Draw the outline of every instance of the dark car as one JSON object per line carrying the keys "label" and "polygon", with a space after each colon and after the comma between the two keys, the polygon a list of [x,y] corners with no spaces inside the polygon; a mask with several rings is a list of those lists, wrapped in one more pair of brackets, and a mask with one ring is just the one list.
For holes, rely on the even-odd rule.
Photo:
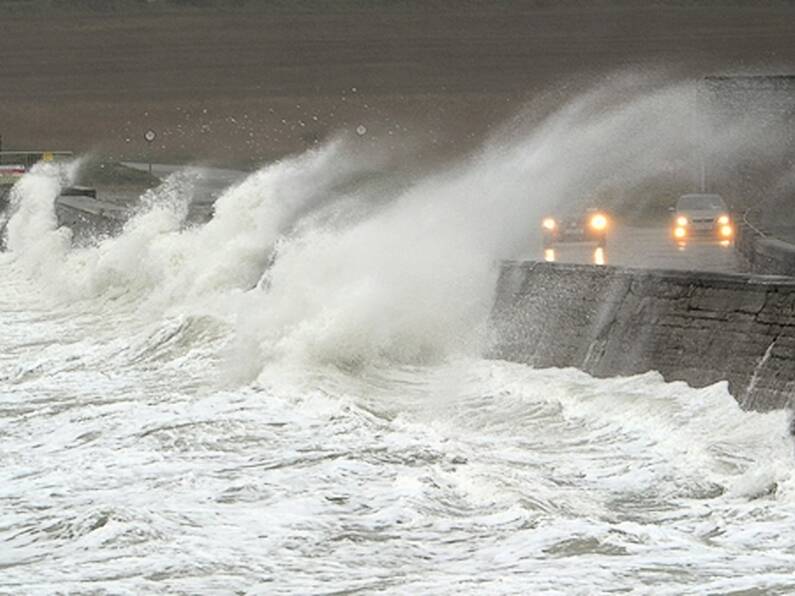
{"label": "dark car", "polygon": [[596,208],[589,208],[582,211],[559,217],[548,216],[543,219],[542,226],[544,248],[549,248],[560,242],[591,242],[602,248],[606,246],[608,230],[610,226],[610,220],[605,212]]}

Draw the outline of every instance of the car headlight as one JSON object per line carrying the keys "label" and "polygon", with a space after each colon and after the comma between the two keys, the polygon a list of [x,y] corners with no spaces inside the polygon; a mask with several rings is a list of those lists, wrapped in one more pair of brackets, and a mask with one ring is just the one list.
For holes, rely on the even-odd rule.
{"label": "car headlight", "polygon": [[599,231],[605,230],[608,224],[608,219],[602,214],[596,214],[591,217],[590,224],[593,229]]}
{"label": "car headlight", "polygon": [[547,230],[552,231],[556,229],[557,225],[556,221],[552,218],[545,218],[542,223],[543,228]]}
{"label": "car headlight", "polygon": [[722,215],[718,217],[717,221],[719,225],[725,226],[729,225],[730,221],[730,219],[728,215]]}
{"label": "car headlight", "polygon": [[722,225],[720,229],[721,236],[725,238],[728,238],[732,236],[734,231],[732,226],[730,225]]}
{"label": "car headlight", "polygon": [[688,225],[688,219],[684,216],[679,216],[676,218],[676,222],[677,226],[683,227]]}

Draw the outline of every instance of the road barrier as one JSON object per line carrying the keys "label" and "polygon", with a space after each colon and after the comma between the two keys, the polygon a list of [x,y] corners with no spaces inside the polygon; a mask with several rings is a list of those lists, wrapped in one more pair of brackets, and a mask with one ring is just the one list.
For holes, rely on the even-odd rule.
{"label": "road barrier", "polygon": [[781,275],[795,277],[795,245],[773,237],[763,231],[759,225],[753,222],[754,209],[744,212],[739,228],[735,246],[738,251],[748,263],[751,271],[756,273],[772,275]]}
{"label": "road barrier", "polygon": [[795,279],[747,275],[634,269],[534,262],[503,262],[492,319],[494,340],[491,357],[525,363],[538,367],[575,367],[599,377],[637,374],[652,370],[659,371],[666,380],[681,380],[697,387],[727,380],[730,393],[747,409],[768,410],[786,406],[795,395]]}

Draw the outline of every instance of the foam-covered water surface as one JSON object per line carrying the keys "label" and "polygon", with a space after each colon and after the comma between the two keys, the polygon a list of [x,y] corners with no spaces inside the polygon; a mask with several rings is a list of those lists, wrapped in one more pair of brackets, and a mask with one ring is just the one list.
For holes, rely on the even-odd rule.
{"label": "foam-covered water surface", "polygon": [[328,366],[268,365],[252,385],[233,389],[213,387],[227,339],[224,327],[209,319],[169,319],[156,329],[143,326],[124,338],[110,332],[110,325],[86,311],[38,312],[32,309],[3,326],[1,424],[3,439],[1,478],[3,589],[19,593],[96,590],[118,593],[165,591],[329,592],[347,590],[418,590],[424,593],[550,591],[599,591],[623,587],[671,593],[759,586],[783,592],[793,588],[790,570],[795,563],[792,457],[784,413],[742,413],[722,385],[696,390],[664,382],[655,375],[600,381],[573,370],[535,370],[507,363],[464,358],[433,366],[367,367],[353,374]]}
{"label": "foam-covered water surface", "polygon": [[[698,136],[679,141],[656,125],[661,113],[686,113],[688,89],[672,88],[614,109],[602,92],[565,107],[527,135],[511,135],[464,162],[396,186],[358,183],[391,158],[356,148],[345,138],[261,169],[223,192],[207,225],[185,224],[197,174],[190,168],[172,175],[147,195],[120,235],[80,247],[71,246],[69,230],[58,228],[52,205],[62,185],[71,183],[80,163],[38,166],[13,189],[6,252],[0,256],[0,591],[12,593],[328,593],[362,591],[437,593],[579,593],[627,591],[679,594],[752,590],[782,593],[795,590],[795,482],[786,413],[743,413],[723,384],[700,389],[663,381],[657,373],[601,381],[575,370],[544,370],[484,359],[498,259],[523,250],[529,222],[555,200],[577,195],[607,168],[632,169],[624,162],[642,150],[664,147],[638,164],[639,177]],[[601,141],[607,133],[635,139],[609,152]],[[573,161],[591,164],[591,170],[572,168]]]}

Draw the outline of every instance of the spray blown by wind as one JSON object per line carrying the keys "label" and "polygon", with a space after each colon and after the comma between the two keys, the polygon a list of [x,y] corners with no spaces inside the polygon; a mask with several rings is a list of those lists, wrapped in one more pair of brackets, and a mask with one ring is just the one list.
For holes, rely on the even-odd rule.
{"label": "spray blown by wind", "polygon": [[[138,296],[141,311],[155,317],[164,312],[208,313],[236,325],[238,350],[249,378],[267,361],[289,357],[357,365],[379,359],[401,362],[431,362],[459,353],[478,353],[482,351],[499,259],[524,255],[534,241],[535,222],[553,206],[582,202],[608,184],[635,185],[666,170],[692,171],[693,156],[704,146],[706,136],[698,113],[696,84],[677,84],[648,91],[648,81],[629,76],[593,90],[544,115],[529,109],[504,127],[476,151],[438,171],[404,180],[393,190],[356,183],[364,173],[392,168],[395,160],[364,154],[354,138],[340,138],[316,150],[264,167],[224,193],[216,202],[213,219],[203,226],[186,228],[183,224],[196,176],[187,170],[170,177],[144,201],[142,210],[128,222],[122,234],[87,248],[69,248],[69,234],[57,227],[52,206],[59,184],[70,178],[35,170],[15,189],[18,207],[9,224],[9,247],[33,276],[71,298],[124,293]],[[753,122],[724,122],[708,140],[726,164],[741,159],[744,144],[754,137]]]}
{"label": "spray blown by wind", "polygon": [[[337,139],[318,149],[264,167],[222,193],[209,223],[191,227],[186,216],[203,172],[186,167],[146,194],[120,234],[85,247],[73,246],[69,229],[59,228],[54,203],[62,186],[73,183],[79,164],[37,166],[15,187],[6,254],[0,254],[0,433],[1,589],[10,593],[413,592],[540,593],[652,590],[666,594],[752,590],[790,593],[795,556],[795,478],[785,412],[743,412],[722,383],[699,389],[665,381],[658,373],[601,380],[572,369],[541,369],[481,358],[500,259],[527,255],[539,218],[552,208],[588,200],[593,193],[637,184],[672,169],[696,181],[692,156],[705,141],[694,112],[695,86],[684,84],[640,92],[630,76],[557,107],[530,106],[474,153],[429,173],[411,173],[398,156],[375,153],[359,137]],[[739,163],[757,132],[752,123],[726,122],[711,139],[727,164]]]}

